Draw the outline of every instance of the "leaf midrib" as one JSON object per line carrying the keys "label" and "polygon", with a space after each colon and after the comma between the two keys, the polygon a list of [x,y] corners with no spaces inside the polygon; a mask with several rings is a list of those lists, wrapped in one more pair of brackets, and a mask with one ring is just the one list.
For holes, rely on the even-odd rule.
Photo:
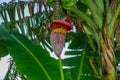
{"label": "leaf midrib", "polygon": [[42,69],[48,79],[48,80],[52,80],[51,79],[49,75],[45,69],[39,61],[29,49],[19,40],[12,34],[11,33],[11,37],[15,39],[20,45],[24,47],[24,48],[34,59]]}

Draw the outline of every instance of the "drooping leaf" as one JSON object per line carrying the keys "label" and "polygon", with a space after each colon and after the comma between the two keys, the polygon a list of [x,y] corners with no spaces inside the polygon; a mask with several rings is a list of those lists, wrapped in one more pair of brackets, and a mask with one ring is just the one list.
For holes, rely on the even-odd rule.
{"label": "drooping leaf", "polygon": [[[96,51],[95,47],[97,47],[98,50],[97,50],[99,54],[100,50],[100,41],[99,43],[100,39],[99,41],[99,35],[97,31],[93,29],[92,29],[88,26],[84,26],[85,31],[88,38],[90,42],[91,48],[92,46],[93,51]],[[97,44],[97,45],[96,46],[96,44]]]}
{"label": "drooping leaf", "polygon": [[58,61],[50,57],[48,52],[45,50],[39,45],[37,45],[29,40],[24,36],[20,34],[16,33],[14,33],[8,34],[5,29],[1,26],[0,25],[0,30],[3,30],[0,33],[1,34],[3,39],[5,42],[7,48],[10,54],[13,58],[16,64],[18,69],[22,74],[26,75],[28,80],[40,80],[38,79],[45,80],[60,80],[59,77],[59,71],[58,67],[59,69]]}
{"label": "drooping leaf", "polygon": [[119,4],[115,13],[110,24],[108,29],[108,33],[110,37],[113,37],[114,33],[113,35],[115,24],[115,23],[117,20],[119,16],[120,12],[120,4]]}
{"label": "drooping leaf", "polygon": [[104,1],[102,0],[94,0],[94,1],[99,8],[100,8],[103,13],[104,11]]}
{"label": "drooping leaf", "polygon": [[89,27],[84,26],[84,29],[88,38],[90,45],[94,53],[96,49],[96,46],[94,41],[92,37],[92,32],[91,34],[92,30],[93,29],[87,28]]}
{"label": "drooping leaf", "polygon": [[[99,9],[92,0],[84,0],[85,3],[85,2],[89,9],[89,8],[92,14],[92,16],[94,20],[96,22],[98,29],[100,29],[101,31],[102,27],[103,27],[103,16],[102,16],[102,11],[99,10]],[[99,11],[98,11],[99,10]]]}
{"label": "drooping leaf", "polygon": [[92,17],[90,17],[85,13],[74,7],[71,7],[70,9],[74,14],[75,12],[75,16],[76,15],[83,19],[84,21],[85,19],[85,21],[91,28],[95,30],[97,28],[95,22],[90,18]]}

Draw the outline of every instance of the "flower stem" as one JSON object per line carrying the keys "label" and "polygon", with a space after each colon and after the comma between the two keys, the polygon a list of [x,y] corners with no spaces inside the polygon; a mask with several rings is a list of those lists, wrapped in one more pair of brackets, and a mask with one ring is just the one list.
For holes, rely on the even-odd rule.
{"label": "flower stem", "polygon": [[64,75],[63,71],[61,58],[59,57],[60,71],[61,79],[62,80],[64,80]]}
{"label": "flower stem", "polygon": [[60,17],[60,4],[59,0],[55,0],[55,3],[54,14],[55,19],[59,19]]}

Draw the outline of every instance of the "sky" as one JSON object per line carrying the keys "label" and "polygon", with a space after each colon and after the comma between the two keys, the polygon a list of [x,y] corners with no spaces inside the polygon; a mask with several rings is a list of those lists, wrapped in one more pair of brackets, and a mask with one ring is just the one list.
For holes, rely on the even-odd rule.
{"label": "sky", "polygon": [[8,2],[12,0],[0,0],[0,3],[5,2],[9,3]]}
{"label": "sky", "polygon": [[9,66],[8,62],[8,58],[9,60],[10,56],[6,56],[2,58],[1,57],[0,64],[0,80],[4,80],[3,79],[8,69],[8,64]]}

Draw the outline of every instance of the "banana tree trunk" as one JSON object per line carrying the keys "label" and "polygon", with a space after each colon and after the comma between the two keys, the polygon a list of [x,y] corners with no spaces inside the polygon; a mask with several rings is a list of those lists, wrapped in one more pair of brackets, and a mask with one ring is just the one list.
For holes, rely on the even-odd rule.
{"label": "banana tree trunk", "polygon": [[111,40],[106,33],[106,30],[104,30],[104,34],[100,32],[99,35],[101,46],[101,58],[102,62],[101,60],[102,64],[102,68],[103,80],[116,80],[116,76],[115,61],[115,57],[114,52],[113,45]]}

